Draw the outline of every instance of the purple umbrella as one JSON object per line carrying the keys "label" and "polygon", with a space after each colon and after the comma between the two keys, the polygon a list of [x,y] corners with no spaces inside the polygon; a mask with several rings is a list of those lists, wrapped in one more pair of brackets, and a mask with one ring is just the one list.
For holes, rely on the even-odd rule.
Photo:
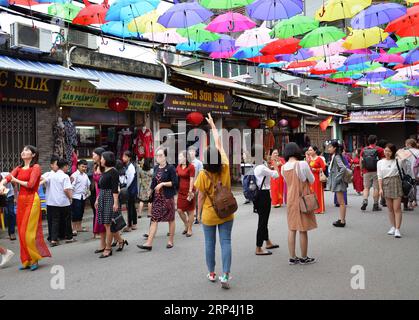
{"label": "purple umbrella", "polygon": [[221,36],[218,40],[210,42],[206,42],[201,45],[200,47],[203,51],[210,52],[223,52],[234,51],[238,49],[235,45],[235,39],[229,36],[225,35],[221,35]]}
{"label": "purple umbrella", "polygon": [[369,54],[354,54],[349,57],[348,58],[345,62],[344,65],[347,66],[357,64],[362,64],[366,62],[372,61],[380,56],[379,54],[374,52],[375,53]]}
{"label": "purple umbrella", "polygon": [[419,79],[412,79],[414,80],[410,80],[407,84],[407,85],[412,86],[419,87]]}
{"label": "purple umbrella", "polygon": [[372,82],[376,82],[381,81],[396,74],[396,72],[392,70],[383,67],[377,69],[372,72],[368,72],[364,78],[363,76],[363,80],[366,80]]}
{"label": "purple umbrella", "polygon": [[344,51],[345,53],[356,54],[371,54],[373,51],[367,48],[363,49],[346,50]]}
{"label": "purple umbrella", "polygon": [[365,29],[374,27],[388,23],[406,14],[407,10],[404,6],[394,3],[382,3],[373,5],[362,11],[352,18],[351,22],[351,26],[355,29]]}
{"label": "purple umbrella", "polygon": [[408,64],[413,64],[419,60],[419,49],[417,48],[410,51],[409,52],[406,56],[405,59],[405,63]]}
{"label": "purple umbrella", "polygon": [[397,47],[396,41],[394,40],[389,36],[386,39],[379,43],[380,44],[375,45],[376,47],[383,48],[387,49]]}
{"label": "purple umbrella", "polygon": [[162,15],[159,17],[157,22],[164,26],[168,28],[187,28],[191,26],[205,21],[209,19],[213,14],[213,13],[195,2],[189,3],[179,3],[173,6]]}
{"label": "purple umbrella", "polygon": [[278,20],[287,19],[292,17],[303,12],[304,6],[302,0],[256,0],[255,2],[247,6],[246,9],[247,12],[250,17],[261,20]]}
{"label": "purple umbrella", "polygon": [[310,58],[314,56],[313,55],[309,49],[308,49],[303,48],[299,50],[294,54],[284,54],[276,55],[275,58],[280,61],[287,61],[289,62],[297,60],[305,60]]}

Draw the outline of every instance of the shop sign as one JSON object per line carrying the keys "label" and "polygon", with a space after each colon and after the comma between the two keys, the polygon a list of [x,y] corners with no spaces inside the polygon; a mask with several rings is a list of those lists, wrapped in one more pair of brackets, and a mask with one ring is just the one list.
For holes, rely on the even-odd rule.
{"label": "shop sign", "polygon": [[165,113],[168,114],[172,113],[177,114],[181,113],[183,114],[193,112],[200,112],[205,115],[209,112],[215,115],[231,115],[232,111],[232,99],[227,90],[215,90],[208,88],[204,88],[194,85],[183,85],[175,84],[175,86],[180,88],[185,91],[189,92],[192,95],[179,96],[181,95],[167,95],[165,102]]}
{"label": "shop sign", "polygon": [[108,100],[112,98],[125,98],[128,102],[128,106],[127,111],[150,111],[152,105],[155,98],[155,94],[137,92],[128,94],[124,93],[109,91],[100,91],[87,81],[70,81],[68,82],[62,81],[59,97],[59,106],[72,107],[92,108],[101,109],[109,109],[108,104]]}
{"label": "shop sign", "polygon": [[258,104],[253,102],[238,98],[234,97],[232,105],[233,115],[245,116],[254,117],[267,118],[268,107],[264,105]]}
{"label": "shop sign", "polygon": [[57,85],[57,80],[28,76],[18,75],[12,72],[0,70],[0,104],[9,104],[19,106],[49,106],[55,104],[55,97]]}
{"label": "shop sign", "polygon": [[347,116],[339,121],[341,124],[358,123],[373,123],[394,122],[417,121],[418,120],[418,115],[415,108],[402,108],[400,109],[393,109],[371,110],[353,111],[349,112]]}

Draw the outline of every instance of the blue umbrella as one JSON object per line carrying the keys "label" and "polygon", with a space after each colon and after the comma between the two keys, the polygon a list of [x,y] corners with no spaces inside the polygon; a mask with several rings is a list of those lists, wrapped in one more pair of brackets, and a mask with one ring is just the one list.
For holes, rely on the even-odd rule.
{"label": "blue umbrella", "polygon": [[199,51],[202,44],[203,43],[197,42],[196,42],[193,40],[189,40],[189,42],[187,42],[181,43],[176,45],[176,49],[180,51]]}
{"label": "blue umbrella", "polygon": [[244,47],[241,48],[234,53],[233,58],[240,59],[246,59],[255,57],[263,55],[260,52],[260,50],[265,46],[261,45],[263,46]]}
{"label": "blue umbrella", "polygon": [[365,29],[374,27],[388,23],[406,14],[407,10],[404,6],[394,3],[382,3],[373,5],[362,11],[352,18],[351,22],[351,26],[355,29]]}
{"label": "blue umbrella", "polygon": [[135,18],[143,15],[151,11],[156,9],[160,2],[160,0],[118,0],[111,5],[105,17],[106,21],[129,21]]}
{"label": "blue umbrella", "polygon": [[398,88],[394,89],[390,89],[391,94],[394,96],[406,96],[408,94],[408,90],[405,88]]}
{"label": "blue umbrella", "polygon": [[415,80],[411,80],[406,84],[409,86],[419,87],[419,79],[413,79]]}
{"label": "blue umbrella", "polygon": [[162,15],[158,18],[157,22],[164,26],[168,28],[186,28],[206,21],[214,14],[194,1],[190,3],[178,3],[173,6]]}
{"label": "blue umbrella", "polygon": [[288,62],[299,60],[305,60],[310,58],[313,57],[313,53],[308,49],[303,48],[299,50],[294,54],[290,54],[278,55],[274,57],[280,61],[290,61]]}
{"label": "blue umbrella", "polygon": [[419,48],[417,48],[412,50],[406,55],[405,59],[405,63],[408,64],[413,64],[418,61],[419,61]]}
{"label": "blue umbrella", "polygon": [[389,77],[390,77],[397,73],[396,72],[392,70],[385,68],[380,68],[380,71],[368,72],[366,74],[364,78],[362,78],[368,81],[375,82],[376,82],[384,80]]}
{"label": "blue umbrella", "polygon": [[371,61],[378,58],[380,56],[378,53],[374,52],[370,54],[352,54],[344,63],[344,65],[348,66],[348,65],[365,63]]}
{"label": "blue umbrella", "polygon": [[285,66],[286,64],[287,63],[283,63],[279,62],[277,63],[273,62],[275,63],[260,63],[258,66],[258,67],[263,68],[281,68]]}
{"label": "blue umbrella", "polygon": [[204,43],[199,47],[203,50],[207,52],[219,52],[234,51],[238,48],[236,47],[235,46],[235,39],[229,36],[225,35],[221,35],[220,39],[216,40],[217,41],[207,42]]}
{"label": "blue umbrella", "polygon": [[389,36],[386,39],[379,43],[380,44],[375,45],[376,47],[388,49],[389,48],[397,47],[396,41],[394,40]]}
{"label": "blue umbrella", "polygon": [[0,0],[0,6],[7,7],[9,6],[9,4],[8,0]]}
{"label": "blue umbrella", "polygon": [[124,38],[140,38],[140,34],[136,32],[132,32],[128,30],[127,26],[128,24],[122,21],[111,21],[101,26],[102,31],[106,34],[109,34],[117,37]]}
{"label": "blue umbrella", "polygon": [[303,12],[304,6],[302,0],[257,0],[246,7],[246,11],[250,17],[261,20],[278,20],[287,19],[292,17]]}

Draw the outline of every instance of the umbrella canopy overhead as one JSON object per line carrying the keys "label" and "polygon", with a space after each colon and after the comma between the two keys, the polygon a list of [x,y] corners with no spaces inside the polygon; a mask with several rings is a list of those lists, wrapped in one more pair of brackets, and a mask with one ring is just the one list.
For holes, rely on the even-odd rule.
{"label": "umbrella canopy overhead", "polygon": [[212,12],[198,4],[197,2],[192,2],[188,3],[178,3],[173,6],[162,15],[158,18],[157,22],[164,26],[168,28],[186,28],[208,20],[213,14]]}
{"label": "umbrella canopy overhead", "polygon": [[101,26],[102,31],[106,34],[109,34],[117,37],[126,38],[138,38],[140,37],[140,33],[134,32],[129,31],[127,25],[128,24],[123,21],[111,21]]}
{"label": "umbrella canopy overhead", "polygon": [[238,32],[254,28],[256,25],[256,23],[247,17],[241,14],[230,11],[224,14],[220,15],[210,22],[206,28],[207,30],[218,33]]}
{"label": "umbrella canopy overhead", "polygon": [[409,64],[413,64],[419,61],[419,49],[417,48],[412,50],[406,55],[405,59],[405,63]]}
{"label": "umbrella canopy overhead", "polygon": [[304,6],[302,0],[256,0],[255,2],[247,6],[246,10],[249,16],[256,19],[268,21],[274,20],[278,20],[287,19],[299,14],[303,12]]}
{"label": "umbrella canopy overhead", "polygon": [[381,48],[380,52],[380,56],[376,59],[374,59],[374,61],[384,63],[404,63],[405,60],[401,55],[397,54],[388,54],[383,50]]}
{"label": "umbrella canopy overhead", "polygon": [[409,51],[413,49],[417,48],[418,44],[418,39],[415,37],[404,37],[406,38],[402,38],[396,42],[397,46],[398,47],[390,48],[391,49],[387,52],[391,54]]}
{"label": "umbrella canopy overhead", "polygon": [[212,52],[210,55],[211,58],[216,59],[227,59],[232,57],[235,51],[236,50],[228,50],[230,51],[218,52]]}
{"label": "umbrella canopy overhead", "polygon": [[96,24],[104,24],[106,21],[106,14],[109,8],[108,1],[106,0],[101,4],[92,4],[87,0],[83,0],[86,7],[80,10],[77,16],[71,21],[75,24],[85,25]]}
{"label": "umbrella canopy overhead", "polygon": [[152,11],[156,9],[160,2],[160,0],[118,0],[112,4],[109,9],[106,15],[106,21],[131,21],[132,19]]}
{"label": "umbrella canopy overhead", "polygon": [[315,18],[320,21],[333,21],[346,19],[351,18],[358,13],[364,9],[371,5],[372,0],[328,0],[317,12],[316,10]]}
{"label": "umbrella canopy overhead", "polygon": [[391,36],[388,36],[388,37],[378,44],[377,43],[376,47],[381,48],[387,49],[395,47],[397,47],[397,46],[395,39],[394,41]]}
{"label": "umbrella canopy overhead", "polygon": [[237,38],[236,43],[237,46],[246,47],[259,46],[264,45],[273,41],[270,37],[269,33],[271,30],[267,28],[261,27],[259,28],[254,29],[250,30],[247,30],[243,33]]}
{"label": "umbrella canopy overhead", "polygon": [[317,56],[324,57],[331,56],[345,52],[346,50],[342,45],[344,42],[343,38],[342,40],[337,41],[326,45],[326,46],[323,45],[315,47],[312,47],[308,49],[313,55],[313,56]]}
{"label": "umbrella canopy overhead", "polygon": [[128,30],[132,32],[149,33],[154,33],[163,32],[167,30],[167,28],[166,28],[157,22],[157,20],[160,15],[155,9],[154,11],[134,19],[128,24]]}
{"label": "umbrella canopy overhead", "polygon": [[220,37],[220,35],[204,29],[208,26],[206,24],[200,23],[189,28],[179,29],[177,29],[177,31],[180,35],[189,39],[191,39],[197,42],[208,42],[218,40]]}
{"label": "umbrella canopy overhead", "polygon": [[73,4],[70,1],[69,3],[59,4],[54,4],[49,6],[48,9],[48,14],[52,15],[52,16],[61,18],[68,21],[72,21],[78,14],[81,10],[82,8]]}
{"label": "umbrella canopy overhead", "polygon": [[254,47],[245,47],[241,48],[234,53],[233,57],[237,59],[246,59],[255,57],[263,55],[260,52],[260,50],[264,47],[262,46],[256,46]]}
{"label": "umbrella canopy overhead", "polygon": [[189,41],[182,43],[177,44],[176,46],[176,50],[183,51],[190,51],[192,52],[201,50],[199,46],[203,44],[199,42],[195,42],[194,40],[189,40]]}
{"label": "umbrella canopy overhead", "polygon": [[399,18],[394,20],[390,23],[389,23],[385,29],[386,32],[393,32],[398,35],[404,37],[419,36],[419,6],[417,5],[407,9],[407,13]]}
{"label": "umbrella canopy overhead", "polygon": [[343,45],[346,48],[350,50],[367,48],[371,46],[375,45],[387,38],[389,34],[385,32],[379,27],[372,27],[374,28],[364,29],[358,30],[350,28],[349,29],[351,33],[346,39]]}
{"label": "umbrella canopy overhead", "polygon": [[154,42],[159,42],[163,44],[177,44],[182,43],[188,41],[188,39],[183,37],[177,33],[175,29],[169,28],[171,29],[166,29],[166,31],[155,33],[144,33],[142,36],[147,39],[151,40]]}
{"label": "umbrella canopy overhead", "polygon": [[261,50],[261,53],[265,55],[291,54],[301,48],[299,44],[300,40],[295,38],[290,38],[288,39],[279,39],[268,44]]}
{"label": "umbrella canopy overhead", "polygon": [[359,13],[351,20],[351,24],[352,28],[357,29],[365,29],[374,27],[386,24],[406,14],[406,7],[399,4],[393,3],[381,3],[379,4],[373,5],[364,10]]}
{"label": "umbrella canopy overhead", "polygon": [[233,53],[235,52],[237,48],[235,45],[235,39],[227,35],[221,35],[221,36],[218,40],[210,42],[206,42],[201,45],[200,48],[205,51],[208,52],[223,52],[234,51]]}
{"label": "umbrella canopy overhead", "polygon": [[233,8],[246,6],[255,1],[253,0],[199,0],[200,4],[205,7],[209,9],[231,9]]}
{"label": "umbrella canopy overhead", "polygon": [[275,25],[273,29],[270,33],[271,36],[275,38],[288,38],[293,37],[297,35],[301,35],[311,31],[319,27],[319,22],[310,17],[298,15],[291,18],[283,20],[279,22]]}
{"label": "umbrella canopy overhead", "polygon": [[313,55],[309,49],[301,49],[296,52],[292,54],[280,54],[275,57],[280,61],[288,61],[288,62],[301,60],[305,60],[310,58],[314,56]]}
{"label": "umbrella canopy overhead", "polygon": [[309,33],[301,40],[300,45],[305,48],[310,48],[314,47],[323,46],[337,41],[345,37],[347,35],[342,31],[336,27],[328,26],[326,27],[321,27],[314,30]]}

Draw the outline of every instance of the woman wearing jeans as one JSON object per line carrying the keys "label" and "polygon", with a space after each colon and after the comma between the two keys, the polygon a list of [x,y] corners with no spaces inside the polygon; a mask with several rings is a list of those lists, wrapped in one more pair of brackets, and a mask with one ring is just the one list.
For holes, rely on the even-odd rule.
{"label": "woman wearing jeans", "polygon": [[222,255],[223,276],[219,277],[223,288],[227,289],[230,287],[229,283],[231,279],[230,272],[232,252],[231,251],[231,234],[234,218],[234,214],[222,219],[218,217],[212,205],[210,198],[214,196],[214,187],[211,181],[221,182],[223,186],[231,188],[229,163],[221,142],[217,129],[210,114],[208,115],[207,121],[211,127],[216,149],[212,146],[208,147],[204,155],[205,159],[204,168],[199,174],[195,183],[195,187],[199,190],[198,199],[198,212],[202,212],[202,221],[205,239],[206,261],[209,272],[207,278],[212,282],[216,282],[215,265],[215,255],[216,233],[218,227]]}

